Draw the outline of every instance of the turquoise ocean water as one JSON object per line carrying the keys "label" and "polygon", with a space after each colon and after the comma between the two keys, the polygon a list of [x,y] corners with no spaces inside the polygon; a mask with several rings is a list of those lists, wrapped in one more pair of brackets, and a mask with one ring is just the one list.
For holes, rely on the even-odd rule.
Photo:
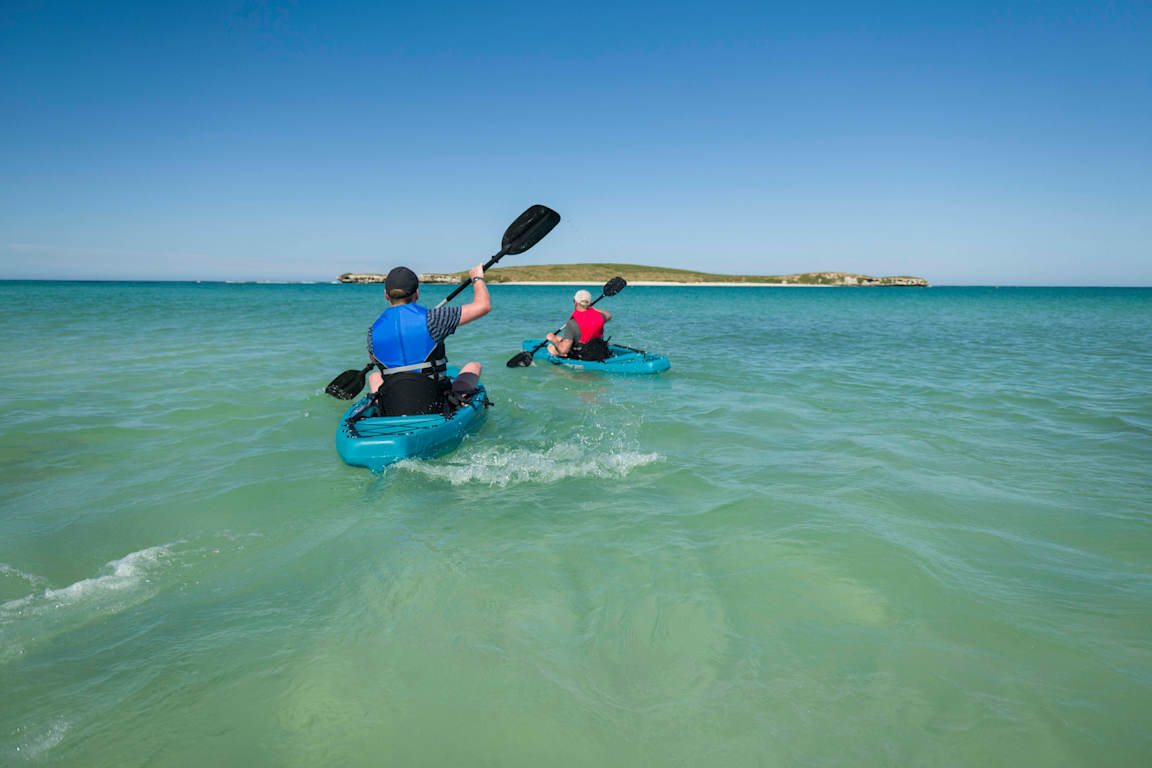
{"label": "turquoise ocean water", "polygon": [[332,443],[342,404],[322,392],[335,373],[364,362],[364,332],[383,305],[379,286],[0,282],[0,765],[127,766],[904,766],[1145,766],[1152,760],[1152,289],[687,289],[632,287],[605,302],[615,340],[668,354],[674,368],[658,378],[612,378],[551,367],[504,368],[522,340],[562,324],[571,287],[495,287],[493,314],[449,339],[452,362],[480,359],[496,405],[483,428],[451,455],[371,473],[342,465]]}

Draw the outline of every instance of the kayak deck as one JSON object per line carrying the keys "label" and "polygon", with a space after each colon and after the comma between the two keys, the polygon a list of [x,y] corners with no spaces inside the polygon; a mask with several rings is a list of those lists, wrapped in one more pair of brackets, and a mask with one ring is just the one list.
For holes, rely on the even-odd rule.
{"label": "kayak deck", "polygon": [[[610,356],[602,361],[590,361],[558,357],[549,354],[545,348],[541,348],[533,353],[533,360],[546,361],[576,370],[598,371],[629,375],[642,375],[659,373],[670,369],[670,361],[665,356],[634,349],[625,346],[609,343]],[[544,340],[538,339],[523,340],[522,349],[530,352]]]}
{"label": "kayak deck", "polygon": [[[447,417],[439,414],[383,417],[374,415],[375,407],[366,396],[348,409],[341,418],[335,439],[337,451],[346,464],[376,470],[408,458],[429,458],[447,453],[457,447],[466,435],[480,426],[485,418],[489,400],[485,389],[481,384],[479,390],[469,401]],[[366,416],[352,420],[365,409],[369,409]]]}

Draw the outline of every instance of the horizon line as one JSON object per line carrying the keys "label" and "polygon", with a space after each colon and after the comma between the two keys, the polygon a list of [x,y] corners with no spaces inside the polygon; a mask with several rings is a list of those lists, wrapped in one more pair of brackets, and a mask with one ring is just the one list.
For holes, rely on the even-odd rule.
{"label": "horizon line", "polygon": [[[665,286],[656,281],[642,281],[635,287],[674,287],[678,288],[693,287],[705,288],[720,287],[779,287],[798,288],[807,287],[861,289],[874,288],[965,287],[1012,288],[1152,288],[1152,284],[1127,285],[1113,284],[1051,284],[1001,283],[932,283],[928,286],[868,286],[760,283],[730,283],[719,285],[712,283],[688,284],[672,281]],[[378,283],[343,283],[337,280],[189,279],[141,278],[8,278],[0,277],[0,283],[174,283],[187,284],[258,285],[382,285]],[[530,287],[534,285],[559,285],[546,281],[516,281],[510,283],[492,282],[488,286],[521,287]],[[452,286],[447,283],[425,283],[430,286]]]}

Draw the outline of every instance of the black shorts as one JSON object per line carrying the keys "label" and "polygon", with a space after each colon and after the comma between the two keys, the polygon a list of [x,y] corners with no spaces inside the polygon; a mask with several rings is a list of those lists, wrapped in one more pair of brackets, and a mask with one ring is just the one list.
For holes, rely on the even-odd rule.
{"label": "black shorts", "polygon": [[457,376],[452,383],[452,391],[461,394],[470,394],[475,393],[478,389],[479,376],[476,373],[466,372]]}

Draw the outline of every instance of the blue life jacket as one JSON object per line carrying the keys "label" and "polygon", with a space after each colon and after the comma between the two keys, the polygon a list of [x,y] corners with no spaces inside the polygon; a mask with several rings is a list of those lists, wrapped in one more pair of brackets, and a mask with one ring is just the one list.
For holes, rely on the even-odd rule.
{"label": "blue life jacket", "polygon": [[395,416],[446,412],[449,404],[446,398],[451,385],[445,374],[447,362],[443,342],[436,343],[428,332],[427,324],[428,308],[413,303],[391,306],[373,324],[368,337],[369,354],[384,378],[377,394],[379,415]]}
{"label": "blue life jacket", "polygon": [[[370,351],[374,360],[383,367],[397,373],[398,368],[414,371],[418,370],[435,375],[441,373],[446,360],[436,358],[445,358],[442,345],[434,341],[428,331],[427,322],[428,308],[414,303],[391,306],[373,324],[369,337]],[[432,354],[439,350],[439,355]]]}

